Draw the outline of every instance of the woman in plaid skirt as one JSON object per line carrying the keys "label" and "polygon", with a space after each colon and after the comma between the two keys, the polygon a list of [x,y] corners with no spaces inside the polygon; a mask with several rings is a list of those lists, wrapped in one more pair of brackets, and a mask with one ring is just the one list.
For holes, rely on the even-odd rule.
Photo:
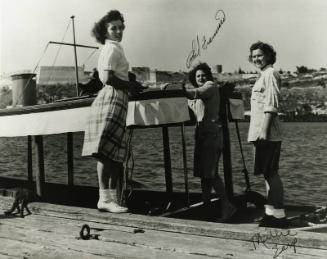
{"label": "woman in plaid skirt", "polygon": [[92,32],[97,41],[103,45],[98,61],[98,68],[100,80],[103,82],[104,86],[92,104],[88,123],[85,132],[82,156],[94,156],[97,160],[97,169],[99,185],[99,200],[96,207],[101,211],[106,211],[114,213],[123,213],[128,211],[128,209],[118,204],[116,189],[117,182],[125,156],[126,151],[125,134],[126,118],[128,103],[128,93],[135,91],[140,91],[142,88],[141,84],[135,81],[135,75],[132,80],[128,80],[133,76],[128,72],[129,64],[125,56],[124,51],[120,43],[123,36],[123,32],[125,28],[123,15],[118,10],[111,10],[102,18],[95,25]]}

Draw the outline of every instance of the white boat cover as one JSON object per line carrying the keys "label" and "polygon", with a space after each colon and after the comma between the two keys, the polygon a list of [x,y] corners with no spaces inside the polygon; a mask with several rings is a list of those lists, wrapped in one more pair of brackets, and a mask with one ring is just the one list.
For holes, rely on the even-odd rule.
{"label": "white boat cover", "polygon": [[[75,132],[84,131],[85,128],[90,107],[81,107],[61,110],[38,112],[25,114],[9,115],[0,116],[0,137],[9,137],[33,135],[41,135],[56,134],[68,132]],[[130,101],[128,107],[127,122],[126,120],[127,126],[150,126],[177,123],[179,123],[190,120],[187,101],[186,97],[171,97],[169,98],[152,99],[136,101]]]}

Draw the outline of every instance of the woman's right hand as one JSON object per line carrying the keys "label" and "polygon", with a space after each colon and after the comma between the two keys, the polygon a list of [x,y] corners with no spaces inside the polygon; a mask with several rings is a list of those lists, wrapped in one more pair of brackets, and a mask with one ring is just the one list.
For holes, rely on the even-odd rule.
{"label": "woman's right hand", "polygon": [[141,92],[148,87],[141,86],[143,85],[142,84],[136,81],[132,82],[130,82],[130,84],[129,91],[131,96],[134,96]]}

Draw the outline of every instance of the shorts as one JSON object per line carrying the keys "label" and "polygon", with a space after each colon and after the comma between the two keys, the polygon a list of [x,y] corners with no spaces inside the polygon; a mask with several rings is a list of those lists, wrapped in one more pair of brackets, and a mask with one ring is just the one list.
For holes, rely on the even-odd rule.
{"label": "shorts", "polygon": [[254,175],[258,175],[262,174],[265,176],[270,176],[276,174],[277,174],[279,167],[279,161],[281,149],[281,141],[255,141],[257,142],[253,142],[254,146]]}

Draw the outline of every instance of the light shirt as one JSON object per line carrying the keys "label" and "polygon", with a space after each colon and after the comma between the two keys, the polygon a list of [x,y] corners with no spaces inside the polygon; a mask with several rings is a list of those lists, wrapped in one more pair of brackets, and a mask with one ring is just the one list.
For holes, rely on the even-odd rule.
{"label": "light shirt", "polygon": [[200,99],[189,100],[189,106],[194,113],[198,122],[204,121],[219,122],[220,99],[220,95],[219,86],[211,81],[207,81],[203,86],[196,88],[197,94],[197,98]]}
{"label": "light shirt", "polygon": [[101,52],[98,59],[98,65],[99,77],[101,81],[105,84],[104,80],[106,74],[110,70],[114,71],[116,76],[120,79],[122,80],[129,81],[128,75],[129,65],[129,64],[125,56],[124,51],[122,47],[119,42],[114,41],[110,40],[105,40],[105,44],[102,48]]}
{"label": "light shirt", "polygon": [[248,137],[249,142],[255,141],[257,140],[262,129],[265,115],[266,111],[277,114],[272,118],[270,133],[267,140],[270,141],[282,141],[282,136],[281,123],[278,117],[279,104],[280,90],[281,82],[279,74],[271,65],[268,65],[261,73],[259,77],[255,83],[252,89],[251,100],[251,116]]}
{"label": "light shirt", "polygon": [[196,118],[197,123],[198,122],[201,122],[203,120],[205,108],[203,101],[200,99],[196,99],[192,100],[188,100],[188,105],[193,112]]}

